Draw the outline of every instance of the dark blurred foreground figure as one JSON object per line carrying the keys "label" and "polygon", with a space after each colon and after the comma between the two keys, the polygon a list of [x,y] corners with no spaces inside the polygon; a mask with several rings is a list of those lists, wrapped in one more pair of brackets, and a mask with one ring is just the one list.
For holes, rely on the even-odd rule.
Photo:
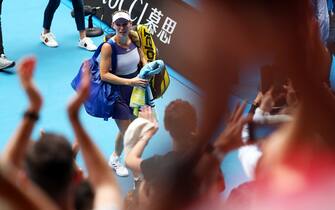
{"label": "dark blurred foreground figure", "polygon": [[[333,128],[335,117],[335,100],[320,74],[327,66],[322,52],[323,48],[317,23],[313,18],[312,8],[309,0],[301,0],[253,1],[251,5],[244,1],[202,1],[202,13],[200,18],[194,18],[202,28],[200,32],[183,41],[193,47],[191,52],[185,50],[184,45],[180,45],[180,52],[188,56],[184,64],[186,68],[192,68],[192,75],[185,74],[204,90],[204,113],[199,139],[201,143],[185,157],[174,164],[158,163],[159,169],[153,177],[151,173],[142,172],[151,185],[142,185],[143,192],[138,195],[148,204],[146,209],[258,209],[287,209],[291,210],[310,209],[333,209],[335,150],[335,133]],[[201,199],[195,200],[202,185],[211,172],[202,168],[210,164],[202,165],[205,152],[208,147],[208,143],[213,137],[226,113],[228,97],[231,86],[231,76],[249,64],[264,58],[271,57],[277,54],[285,55],[282,61],[283,71],[292,79],[292,83],[300,98],[298,107],[292,121],[269,138],[263,149],[263,156],[257,167],[255,185],[245,189],[247,193],[240,199],[248,199],[248,202],[234,201],[228,205]],[[117,210],[120,205],[115,206],[110,201],[120,204],[120,196],[114,177],[98,150],[82,127],[78,118],[78,109],[87,97],[89,80],[87,74],[83,78],[82,88],[70,104],[68,110],[70,119],[87,165],[91,181],[96,193],[94,204],[95,209],[107,208]],[[241,145],[241,130],[245,121],[242,116],[245,105],[237,107],[229,119],[225,129],[213,146],[215,154],[225,154]],[[8,156],[13,163],[23,154],[19,150]],[[219,34],[224,35],[224,39],[211,38]],[[30,125],[29,117],[24,121]],[[195,26],[194,22],[190,22],[189,26]],[[22,135],[27,132],[17,132]]]}
{"label": "dark blurred foreground figure", "polygon": [[[320,31],[309,0],[283,1],[255,1],[251,2],[227,0],[225,1],[201,1],[202,12],[199,17],[184,18],[185,21],[196,20],[196,25],[202,26],[201,31],[183,42],[177,50],[186,56],[184,67],[192,69],[192,75],[180,68],[185,75],[199,85],[204,91],[204,114],[200,134],[200,140],[203,144],[201,148],[205,148],[207,144],[219,127],[221,121],[226,114],[228,97],[231,86],[231,78],[234,73],[240,71],[250,64],[270,58],[278,54],[284,58],[281,62],[282,70],[291,79],[295,90],[299,92],[300,100],[299,105],[291,123],[273,135],[264,146],[264,154],[257,167],[255,188],[244,196],[250,200],[245,207],[238,202],[233,204],[231,209],[333,209],[332,199],[335,168],[335,133],[333,128],[335,117],[335,101],[324,81],[323,72],[329,67],[323,54],[324,46],[320,38]],[[190,32],[195,23],[191,21],[185,29],[185,33]],[[166,197],[168,201],[173,202],[174,194]],[[217,209],[225,209],[220,204]],[[223,35],[222,39],[217,37]]]}
{"label": "dark blurred foreground figure", "polygon": [[[172,151],[162,156],[160,155],[156,155],[152,158],[160,159],[164,160],[166,158],[168,163],[169,156],[177,156],[189,152],[192,146],[196,144],[197,118],[196,112],[193,106],[189,102],[179,99],[177,99],[169,103],[165,110],[164,119],[164,126],[170,135],[172,139],[172,144],[173,148]],[[148,160],[143,160],[141,156],[146,146],[149,142],[158,129],[158,124],[153,112],[150,107],[144,107],[141,111],[139,116],[142,118],[136,121],[142,120],[153,126],[147,131],[142,136],[134,136],[131,129],[136,129],[135,123],[126,130],[125,138],[129,141],[128,139],[132,138],[134,142],[132,148],[129,148],[127,154],[126,159],[126,163],[127,167],[131,169],[134,173],[141,174],[142,170],[141,165]],[[125,147],[127,148],[127,144]]]}
{"label": "dark blurred foreground figure", "polygon": [[75,171],[73,165],[73,152],[70,143],[63,137],[59,135],[50,133],[46,133],[41,136],[42,137],[35,142],[30,144],[25,160],[25,170],[29,178],[46,192],[58,205],[64,209],[69,209],[74,198],[75,180]]}
{"label": "dark blurred foreground figure", "polygon": [[[142,154],[146,146],[158,129],[158,124],[150,107],[144,107],[139,114],[139,118],[134,121],[128,128],[125,134],[125,139],[126,145],[130,138],[135,142],[126,157],[126,164],[138,178],[137,184],[134,191],[129,194],[126,199],[125,205],[128,210],[135,209],[182,209],[202,199],[216,200],[224,189],[224,181],[218,160],[213,154],[206,152],[193,160],[193,149],[196,145],[197,117],[195,109],[189,102],[179,99],[169,103],[165,110],[164,119],[164,126],[171,136],[172,140],[173,150],[163,155],[155,155],[147,159],[142,159]],[[142,121],[153,125],[150,129],[138,123]],[[165,199],[173,194],[173,202]],[[142,133],[139,136],[133,136],[133,133]],[[133,131],[136,130],[143,130],[140,132]]]}
{"label": "dark blurred foreground figure", "polygon": [[[87,70],[87,63],[84,67],[85,70],[81,79],[80,87],[77,95],[73,97],[68,106],[68,115],[75,134],[76,139],[81,149],[86,165],[88,173],[88,179],[94,192],[94,198],[92,198],[92,192],[87,195],[80,195],[80,189],[78,183],[82,180],[81,174],[74,166],[74,155],[70,144],[65,138],[58,134],[44,133],[38,141],[34,142],[30,141],[30,136],[35,124],[39,117],[39,112],[42,105],[42,98],[32,79],[36,62],[35,58],[31,57],[23,60],[18,66],[18,70],[22,86],[26,93],[29,99],[28,109],[24,112],[23,118],[13,136],[9,141],[3,153],[1,160],[11,174],[12,180],[23,189],[26,193],[11,194],[11,196],[1,196],[15,206],[21,206],[12,202],[14,200],[19,199],[26,203],[31,202],[27,209],[60,209],[73,210],[76,206],[78,210],[87,209],[93,209],[97,210],[106,209],[122,209],[119,189],[114,176],[104,158],[82,126],[78,116],[79,109],[87,97],[89,92],[89,86],[90,76]],[[11,189],[9,186],[4,189]],[[81,200],[86,197],[85,201]]]}
{"label": "dark blurred foreground figure", "polygon": [[93,209],[94,199],[94,192],[91,186],[90,182],[86,181],[88,180],[83,180],[77,187],[75,193],[75,209],[78,210],[91,210]]}

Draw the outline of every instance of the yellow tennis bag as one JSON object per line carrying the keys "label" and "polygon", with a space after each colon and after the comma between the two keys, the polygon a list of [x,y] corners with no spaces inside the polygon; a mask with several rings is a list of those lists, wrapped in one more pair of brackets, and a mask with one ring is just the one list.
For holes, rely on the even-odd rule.
{"label": "yellow tennis bag", "polygon": [[[151,62],[157,59],[157,49],[154,42],[153,38],[146,25],[137,25],[130,31],[129,35],[131,39],[135,44],[135,45],[143,51],[144,56],[148,62]],[[165,66],[164,68],[160,73],[153,76],[150,81],[150,88],[152,93],[153,99],[161,98],[167,89],[170,83],[170,77],[166,68]],[[114,36],[114,34],[110,34],[106,36],[105,35],[104,41],[106,41],[112,37]]]}

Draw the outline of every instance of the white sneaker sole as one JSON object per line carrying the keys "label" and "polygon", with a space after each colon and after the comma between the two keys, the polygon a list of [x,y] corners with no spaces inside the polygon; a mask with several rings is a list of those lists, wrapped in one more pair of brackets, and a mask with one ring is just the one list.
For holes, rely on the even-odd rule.
{"label": "white sneaker sole", "polygon": [[109,163],[108,164],[113,170],[117,176],[122,177],[128,177],[129,175],[129,173],[125,174],[121,174],[117,173],[116,168],[115,170],[115,166],[114,168],[113,165]]}
{"label": "white sneaker sole", "polygon": [[88,51],[94,51],[98,48],[92,49],[88,49],[88,48],[84,46],[78,45],[79,47],[84,49]]}
{"label": "white sneaker sole", "polygon": [[0,65],[0,70],[4,70],[15,66],[15,62],[11,62],[13,63],[7,65],[1,66]]}
{"label": "white sneaker sole", "polygon": [[122,173],[122,175],[115,172],[117,176],[122,177],[128,177],[130,175],[128,174],[123,175]]}

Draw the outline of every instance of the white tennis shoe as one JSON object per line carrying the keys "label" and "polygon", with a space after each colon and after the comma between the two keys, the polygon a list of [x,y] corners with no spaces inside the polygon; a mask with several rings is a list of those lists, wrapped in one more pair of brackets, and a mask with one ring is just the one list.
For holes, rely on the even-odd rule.
{"label": "white tennis shoe", "polygon": [[46,46],[51,47],[58,47],[58,42],[57,44],[56,38],[53,33],[49,32],[48,33],[44,33],[42,32],[40,36],[40,39]]}
{"label": "white tennis shoe", "polygon": [[115,156],[112,154],[109,159],[109,163],[108,161],[110,167],[115,171],[118,176],[125,177],[129,175],[128,169],[123,165],[121,163],[118,156]]}
{"label": "white tennis shoe", "polygon": [[90,38],[86,37],[82,39],[81,38],[78,44],[78,46],[85,49],[89,51],[95,51],[97,49],[96,44],[95,46],[93,42]]}

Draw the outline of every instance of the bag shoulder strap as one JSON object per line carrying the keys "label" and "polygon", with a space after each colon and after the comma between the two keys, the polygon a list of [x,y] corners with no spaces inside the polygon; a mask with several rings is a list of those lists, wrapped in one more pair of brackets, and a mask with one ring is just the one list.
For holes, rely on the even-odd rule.
{"label": "bag shoulder strap", "polygon": [[116,49],[116,45],[115,41],[111,38],[106,42],[109,43],[111,45],[112,49],[111,61],[112,73],[115,72],[117,65],[117,58]]}
{"label": "bag shoulder strap", "polygon": [[140,36],[138,32],[138,27],[137,25],[134,29],[129,31],[129,36],[130,38],[137,48],[141,48],[141,43]]}

